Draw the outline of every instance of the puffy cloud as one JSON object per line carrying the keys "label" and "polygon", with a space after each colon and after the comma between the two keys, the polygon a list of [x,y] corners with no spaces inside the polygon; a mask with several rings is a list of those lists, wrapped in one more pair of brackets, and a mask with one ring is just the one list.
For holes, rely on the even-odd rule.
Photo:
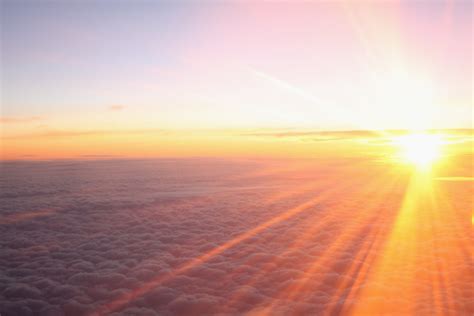
{"label": "puffy cloud", "polygon": [[[267,312],[276,315],[318,314],[324,311],[338,311],[358,303],[358,297],[352,295],[373,282],[366,276],[383,252],[383,244],[391,230],[405,187],[396,187],[375,207],[367,206],[367,197],[381,188],[375,186],[366,191],[369,180],[384,182],[384,178],[373,180],[370,171],[356,178],[347,178],[347,169],[339,164],[316,165],[292,179],[285,173],[260,173],[262,162],[206,160],[179,160],[26,162],[5,164],[2,171],[0,205],[0,311],[1,315],[87,315],[108,306],[112,315],[213,315]],[[431,292],[436,289],[432,281],[443,276],[447,292],[454,300],[442,308],[446,313],[465,314],[473,310],[469,274],[473,265],[469,258],[453,257],[454,247],[467,241],[469,234],[461,234],[459,229],[469,231],[470,227],[445,220],[431,240],[418,242],[417,293],[412,301],[384,294],[364,299],[385,304],[391,302],[403,306],[414,306],[421,316],[434,313]],[[309,190],[269,203],[269,197],[288,190],[320,178]],[[402,267],[386,273],[392,278],[412,282],[409,268]],[[422,263],[435,262],[444,268],[442,273]],[[461,194],[456,202],[466,206],[470,199]],[[384,293],[392,293],[391,283],[380,285]],[[260,185],[249,190],[249,178]],[[445,180],[444,185],[460,185]],[[317,203],[306,204],[317,196]],[[440,245],[433,251],[433,243]]]}
{"label": "puffy cloud", "polygon": [[2,293],[5,297],[10,299],[19,298],[37,298],[41,297],[41,293],[38,289],[33,287],[26,284],[16,283],[18,284],[13,284],[5,289],[4,289]]}

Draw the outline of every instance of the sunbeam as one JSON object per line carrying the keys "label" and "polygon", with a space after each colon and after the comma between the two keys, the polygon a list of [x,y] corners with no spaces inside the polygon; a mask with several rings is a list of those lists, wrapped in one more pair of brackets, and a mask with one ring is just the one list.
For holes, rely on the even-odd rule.
{"label": "sunbeam", "polygon": [[[402,205],[391,230],[389,238],[381,250],[381,254],[375,263],[369,278],[365,285],[360,289],[353,306],[350,310],[352,315],[377,315],[391,313],[396,313],[400,315],[414,315],[419,308],[413,298],[419,296],[429,300],[430,309],[423,312],[433,315],[451,315],[455,298],[450,274],[443,273],[447,270],[448,259],[451,265],[464,260],[460,246],[448,241],[460,239],[455,236],[457,229],[448,225],[457,225],[458,221],[453,218],[454,212],[452,208],[448,207],[437,190],[431,174],[424,172],[415,172],[410,182]],[[424,279],[430,286],[425,288],[420,284],[425,284]],[[445,253],[440,259],[440,251],[449,251]]]}
{"label": "sunbeam", "polygon": [[336,0],[332,1],[90,1],[0,0],[0,316],[37,315],[98,316],[236,316],[352,316],[445,316],[474,315],[473,231],[474,223],[474,145],[472,95],[472,26],[474,2],[465,0],[387,1]]}
{"label": "sunbeam", "polygon": [[104,315],[117,310],[161,284],[170,280],[176,276],[185,272],[209,260],[215,256],[227,250],[252,237],[259,234],[270,227],[288,219],[302,212],[328,198],[332,196],[340,188],[335,188],[326,191],[311,199],[282,213],[252,229],[221,245],[200,256],[189,261],[173,271],[164,275],[159,275],[133,291],[124,295],[113,301],[105,304],[92,313],[92,315]]}

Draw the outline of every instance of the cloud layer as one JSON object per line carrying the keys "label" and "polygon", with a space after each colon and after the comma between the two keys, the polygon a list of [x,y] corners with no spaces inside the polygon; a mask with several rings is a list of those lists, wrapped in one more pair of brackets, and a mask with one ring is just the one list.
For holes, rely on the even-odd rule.
{"label": "cloud layer", "polygon": [[[324,165],[273,161],[161,160],[136,161],[78,161],[5,163],[2,167],[0,206],[0,311],[1,315],[87,315],[104,312],[117,315],[214,315],[268,312],[274,315],[312,315],[326,311],[337,313],[364,299],[395,302],[401,306],[410,306],[421,315],[430,315],[436,308],[448,314],[467,315],[473,311],[471,278],[472,262],[452,245],[467,245],[469,227],[457,221],[445,221],[431,240],[418,243],[420,254],[416,262],[438,262],[446,269],[428,271],[422,263],[417,271],[417,295],[407,302],[404,297],[364,297],[355,295],[373,281],[362,272],[375,265],[383,250],[403,199],[408,181],[406,177],[390,178],[385,166],[339,160]],[[443,284],[445,293],[455,294],[455,302],[434,304],[433,295],[439,294],[432,280],[442,275],[447,277]],[[469,204],[468,191],[450,187],[457,196],[456,211]],[[408,270],[391,271],[398,278],[409,278]],[[460,185],[460,182],[444,181],[443,185]],[[433,243],[440,245],[433,251]]]}

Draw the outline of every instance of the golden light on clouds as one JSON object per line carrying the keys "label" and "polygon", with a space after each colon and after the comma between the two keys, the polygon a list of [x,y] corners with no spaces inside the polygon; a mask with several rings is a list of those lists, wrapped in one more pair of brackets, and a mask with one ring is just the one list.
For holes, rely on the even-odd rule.
{"label": "golden light on clouds", "polygon": [[357,0],[315,1],[204,1],[74,1],[0,0],[1,56],[0,161],[0,315],[309,315],[417,315],[474,315],[472,259],[474,176],[474,139],[472,97],[472,1],[361,1]]}

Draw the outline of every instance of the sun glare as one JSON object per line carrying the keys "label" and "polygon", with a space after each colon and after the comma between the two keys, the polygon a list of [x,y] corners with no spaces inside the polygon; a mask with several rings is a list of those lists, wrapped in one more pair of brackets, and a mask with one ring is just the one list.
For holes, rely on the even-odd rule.
{"label": "sun glare", "polygon": [[440,158],[442,140],[440,135],[428,134],[423,134],[411,134],[397,137],[394,142],[399,148],[400,157],[402,161],[413,164],[419,167],[428,167]]}

